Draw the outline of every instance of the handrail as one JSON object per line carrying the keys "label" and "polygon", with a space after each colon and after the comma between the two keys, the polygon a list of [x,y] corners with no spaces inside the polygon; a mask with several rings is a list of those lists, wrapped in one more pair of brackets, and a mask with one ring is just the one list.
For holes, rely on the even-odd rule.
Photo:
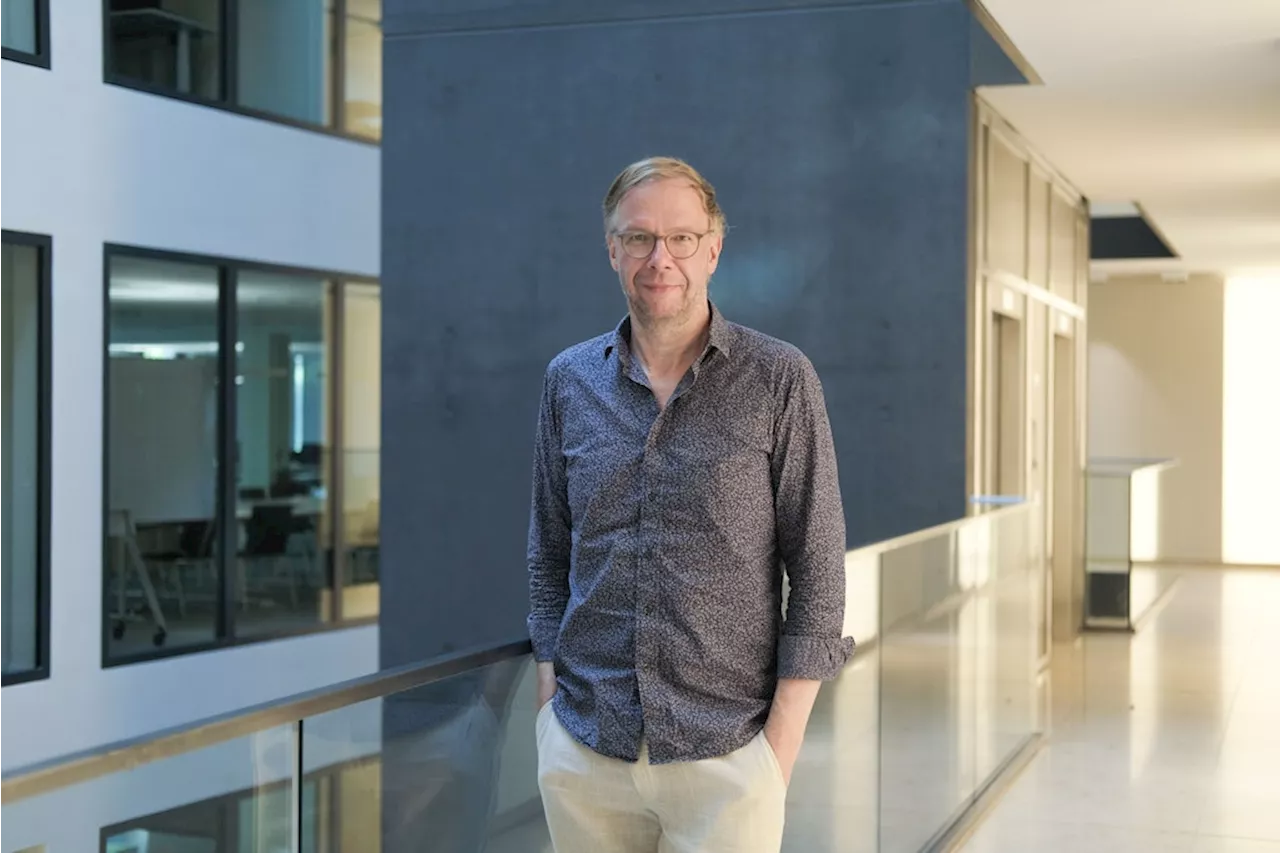
{"label": "handrail", "polygon": [[979,515],[970,515],[931,527],[915,531],[890,539],[850,549],[846,554],[846,560],[852,557],[867,557],[881,554],[907,546],[930,540],[968,525],[987,522],[994,518],[1027,511],[1029,507],[1037,505],[1032,501],[1023,501],[1018,503],[1005,505]]}
{"label": "handrail", "polygon": [[532,653],[529,639],[481,649],[464,651],[442,658],[400,666],[313,690],[230,712],[17,769],[3,775],[0,785],[0,803],[8,804],[57,789],[220,743],[376,698],[416,688],[460,674]]}

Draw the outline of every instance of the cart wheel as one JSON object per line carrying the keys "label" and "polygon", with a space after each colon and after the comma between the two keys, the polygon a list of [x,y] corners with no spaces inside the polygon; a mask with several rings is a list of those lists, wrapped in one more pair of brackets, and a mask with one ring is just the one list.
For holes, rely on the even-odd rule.
{"label": "cart wheel", "polygon": [[164,645],[167,637],[167,631],[163,628],[158,628],[153,636],[153,644],[158,647]]}
{"label": "cart wheel", "polygon": [[126,626],[123,620],[117,620],[113,623],[112,630],[112,635],[114,639],[119,640],[124,636]]}

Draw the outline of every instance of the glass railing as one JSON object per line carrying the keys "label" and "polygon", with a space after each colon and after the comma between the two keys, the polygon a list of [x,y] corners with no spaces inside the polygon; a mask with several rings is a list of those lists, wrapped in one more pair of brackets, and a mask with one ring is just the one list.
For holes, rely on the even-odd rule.
{"label": "glass railing", "polygon": [[[192,853],[419,853],[423,851],[533,853],[551,850],[536,783],[535,677],[526,642],[428,665],[387,672],[188,728],[4,777],[3,853],[44,845],[45,853],[94,850],[127,853],[179,850]],[[1031,507],[1015,505],[848,554],[847,630],[860,640],[860,650],[840,678],[821,692],[789,792],[785,851],[919,851],[942,839],[1004,768],[1034,743],[1040,727],[1035,650],[1041,624],[1043,568],[1027,551]]]}
{"label": "glass railing", "polygon": [[1044,630],[1043,565],[1029,550],[1029,524],[1035,507],[1025,505],[995,511],[902,541],[880,552],[879,723],[879,846],[884,853],[913,853],[933,846],[964,816],[1001,770],[1035,743],[1043,725],[1038,673],[1037,636]]}

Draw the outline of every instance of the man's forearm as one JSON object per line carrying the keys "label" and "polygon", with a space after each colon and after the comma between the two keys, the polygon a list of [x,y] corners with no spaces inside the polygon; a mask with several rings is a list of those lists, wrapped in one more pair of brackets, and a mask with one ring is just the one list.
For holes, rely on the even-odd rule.
{"label": "man's forearm", "polygon": [[765,734],[777,757],[788,783],[803,741],[806,728],[822,682],[817,680],[783,678],[779,680],[765,729]]}
{"label": "man's forearm", "polygon": [[782,737],[798,741],[802,739],[822,682],[817,680],[782,678],[778,682],[766,728]]}
{"label": "man's forearm", "polygon": [[537,662],[537,695],[538,709],[550,701],[557,689],[557,681],[553,662]]}

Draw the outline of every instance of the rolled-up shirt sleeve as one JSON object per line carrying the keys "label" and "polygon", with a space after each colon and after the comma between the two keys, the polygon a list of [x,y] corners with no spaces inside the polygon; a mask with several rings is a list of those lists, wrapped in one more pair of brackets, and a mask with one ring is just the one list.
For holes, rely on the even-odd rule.
{"label": "rolled-up shirt sleeve", "polygon": [[842,636],[846,590],[844,565],[845,527],[832,434],[819,379],[809,360],[800,354],[782,378],[780,409],[776,416],[775,441],[772,463],[777,537],[790,586],[787,609],[778,648],[778,678],[829,680],[835,678],[853,653],[854,639]]}
{"label": "rolled-up shirt sleeve", "polygon": [[569,599],[569,576],[571,541],[571,519],[567,495],[566,474],[556,402],[554,362],[545,373],[536,431],[534,456],[531,513],[527,553],[530,600],[530,610],[527,622],[535,659],[541,662],[553,660],[560,627]]}

